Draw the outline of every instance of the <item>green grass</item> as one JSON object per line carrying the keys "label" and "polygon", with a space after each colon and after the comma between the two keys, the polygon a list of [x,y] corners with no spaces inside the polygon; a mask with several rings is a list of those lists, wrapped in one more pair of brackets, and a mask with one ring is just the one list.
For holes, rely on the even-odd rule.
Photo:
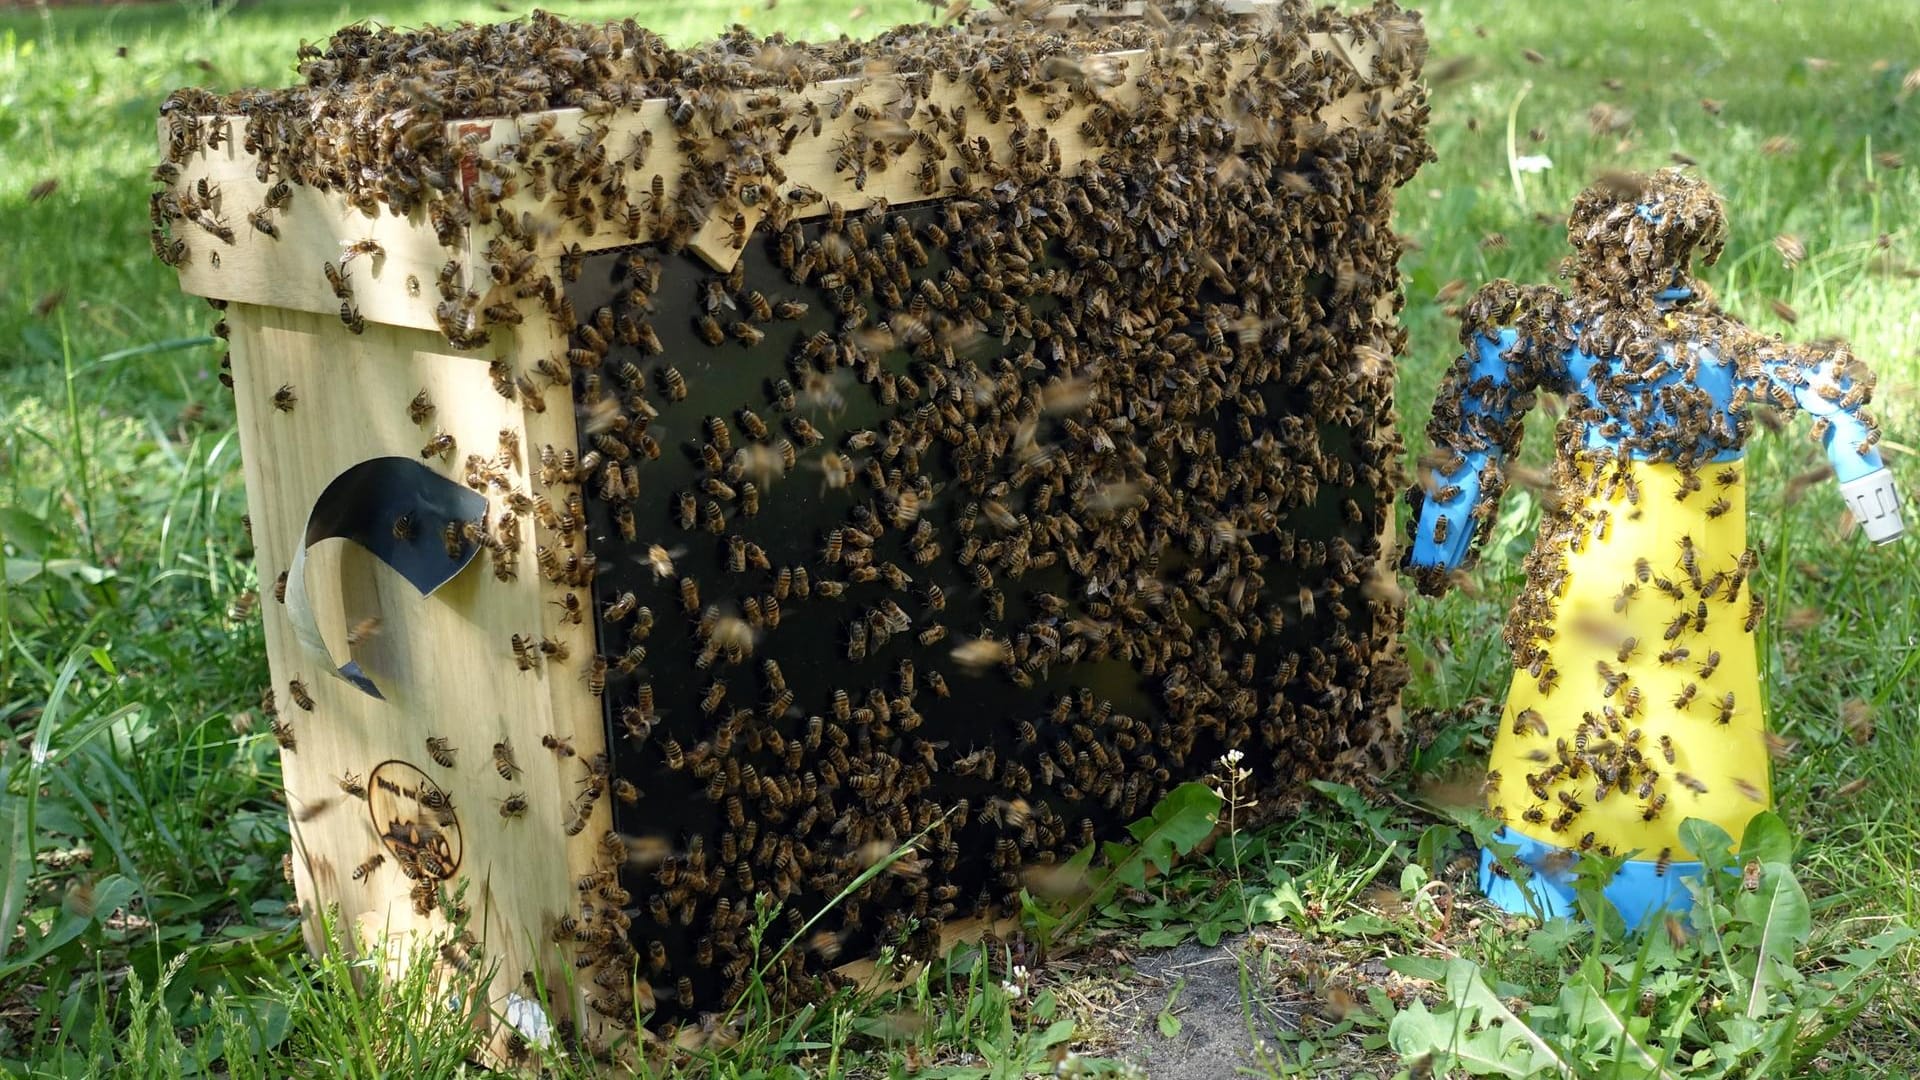
{"label": "green grass", "polygon": [[[7,559],[0,628],[0,933],[30,922],[34,941],[0,949],[0,1067],[49,1075],[176,1075],[223,1054],[233,1075],[448,1074],[466,1049],[443,1025],[393,1026],[392,1016],[420,1016],[429,989],[308,958],[288,917],[278,860],[287,843],[274,749],[252,710],[266,673],[260,629],[245,609],[253,589],[231,405],[215,379],[207,309],[183,297],[146,249],[144,204],[158,102],[172,86],[286,83],[295,47],[358,17],[410,23],[506,17],[489,4],[406,1],[374,7],[263,2],[233,13],[184,4],[0,12],[0,525]],[[1801,0],[1705,0],[1685,6],[1440,0],[1425,5],[1435,70],[1458,60],[1469,67],[1434,88],[1432,140],[1440,157],[1400,193],[1410,349],[1399,396],[1412,452],[1457,331],[1433,296],[1449,280],[1550,280],[1565,244],[1555,218],[1600,166],[1655,167],[1684,152],[1726,196],[1735,232],[1722,264],[1706,274],[1730,309],[1773,331],[1847,337],[1878,370],[1890,457],[1915,508],[1920,461],[1920,282],[1896,271],[1920,263],[1920,94],[1903,94],[1902,79],[1920,64],[1920,13],[1905,0],[1830,5]],[[1776,780],[1782,814],[1802,840],[1798,873],[1812,900],[1820,949],[1865,937],[1891,920],[1920,923],[1920,647],[1916,542],[1875,551],[1842,534],[1831,484],[1787,506],[1785,481],[1814,460],[1809,439],[1758,438],[1752,530],[1771,607],[1762,648],[1774,725],[1802,746]],[[1513,950],[1492,920],[1435,940],[1420,927],[1420,875],[1443,877],[1462,832],[1412,806],[1421,778],[1479,760],[1509,668],[1498,635],[1538,510],[1516,494],[1494,532],[1473,594],[1412,602],[1407,638],[1421,745],[1376,808],[1316,805],[1313,822],[1249,840],[1259,873],[1166,885],[1111,913],[1121,937],[1218,933],[1224,893],[1284,873],[1299,902],[1287,923],[1332,958],[1442,949],[1483,960],[1519,990],[1552,994],[1566,963]],[[724,1076],[903,1073],[909,1054],[1016,1075],[1101,1027],[1064,988],[1013,995],[1001,985],[1011,957],[970,950],[896,999],[828,1001],[795,1018],[749,1008],[731,1048],[709,1047],[686,1067]],[[813,36],[871,32],[927,11],[903,0],[868,2],[865,17],[821,0],[745,5],[692,1],[637,12],[645,23],[686,44],[736,21]],[[1872,1002],[1829,1064],[1894,1075],[1920,1068],[1920,1001],[1893,994]],[[1272,1071],[1314,1075],[1316,1055],[1378,1057],[1381,1023],[1304,1027]],[[1371,886],[1404,886],[1417,866],[1408,912],[1364,923]],[[1862,744],[1837,719],[1851,697],[1876,706],[1877,732]],[[1514,178],[1507,165],[1510,112],[1520,153],[1550,155],[1553,169]],[[1769,246],[1781,231],[1802,236],[1809,258],[1789,270]],[[1632,113],[1626,128],[1596,136],[1588,115],[1600,102]],[[624,17],[632,4],[568,5],[581,18]],[[1536,417],[1527,454],[1545,459],[1546,425]],[[1913,167],[1888,169],[1877,152],[1910,153]],[[1768,309],[1775,298],[1799,311],[1791,328]],[[1873,785],[1849,800],[1833,793],[1858,777]],[[1907,979],[1920,974],[1911,949],[1894,961]],[[1773,135],[1794,140],[1790,153],[1764,152]],[[28,193],[46,178],[59,185],[38,203]]]}

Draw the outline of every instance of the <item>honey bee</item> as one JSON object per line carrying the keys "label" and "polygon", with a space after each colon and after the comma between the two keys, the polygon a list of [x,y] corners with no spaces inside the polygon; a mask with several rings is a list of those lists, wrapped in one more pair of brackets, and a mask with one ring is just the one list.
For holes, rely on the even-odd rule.
{"label": "honey bee", "polygon": [[1674,777],[1675,781],[1697,795],[1704,795],[1709,791],[1708,786],[1698,779],[1685,772],[1675,772]]}
{"label": "honey bee", "polygon": [[290,695],[296,704],[302,709],[309,712],[314,711],[315,707],[314,699],[309,694],[303,682],[298,679],[289,680],[289,689]]}
{"label": "honey bee", "polygon": [[367,795],[367,790],[358,774],[346,772],[337,780],[338,787],[346,794],[354,798],[365,799]]}
{"label": "honey bee", "polygon": [[345,300],[351,297],[351,285],[342,269],[336,267],[330,262],[324,262],[323,271],[336,298]]}
{"label": "honey bee", "polygon": [[276,577],[273,589],[273,595],[276,602],[284,604],[288,580],[288,572],[282,571]]}
{"label": "honey bee", "polygon": [[1625,613],[1629,604],[1634,597],[1638,590],[1638,585],[1633,582],[1628,582],[1615,597],[1613,603],[1613,609],[1616,614]]}
{"label": "honey bee", "polygon": [[679,594],[682,610],[690,615],[700,609],[700,595],[697,581],[689,576],[681,576],[679,584]]}
{"label": "honey bee", "polygon": [[604,609],[603,617],[607,623],[618,623],[624,621],[634,613],[638,606],[637,599],[633,593],[629,591],[622,593]]}
{"label": "honey bee", "polygon": [[450,521],[443,527],[442,534],[443,548],[448,559],[458,561],[464,553],[464,546],[462,530],[458,522]]}
{"label": "honey bee", "polygon": [[[674,558],[683,552],[683,547],[670,550],[658,544],[649,546],[647,558],[656,581],[664,580],[674,576]],[[693,501],[689,493],[685,498],[690,507]]]}
{"label": "honey bee", "polygon": [[1845,784],[1834,790],[1835,799],[1846,799],[1858,794],[1872,785],[1872,779],[1868,777],[1860,777]]}
{"label": "honey bee", "polygon": [[443,767],[450,768],[454,766],[455,749],[451,747],[447,739],[438,737],[427,737],[425,743],[428,754],[435,762]]}
{"label": "honey bee", "polygon": [[813,425],[804,418],[791,415],[786,422],[790,431],[799,442],[802,447],[810,449],[823,441],[824,437]]}
{"label": "honey bee", "polygon": [[523,636],[517,633],[511,636],[511,647],[520,671],[530,670],[535,667],[538,659],[535,639],[530,636]]}
{"label": "honey bee", "polygon": [[503,780],[513,781],[522,773],[517,763],[510,739],[503,739],[493,744],[492,753],[496,770]]}
{"label": "honey bee", "polygon": [[732,451],[730,432],[723,418],[716,416],[708,416],[704,423],[711,452],[706,459],[708,468],[717,471],[723,467],[721,463],[723,457]]}
{"label": "honey bee", "polygon": [[524,793],[515,792],[503,799],[499,809],[500,816],[504,818],[517,818],[523,816],[529,805],[529,800]]}
{"label": "honey bee", "polygon": [[342,274],[350,261],[356,257],[364,255],[377,259],[384,256],[385,252],[381,244],[369,238],[358,241],[343,244],[343,253],[339,266]]}
{"label": "honey bee", "polygon": [[453,437],[442,430],[431,437],[421,450],[419,455],[423,460],[438,455],[443,462],[450,460],[456,445]]}
{"label": "honey bee", "polygon": [[590,660],[583,674],[590,692],[596,697],[603,696],[605,692],[608,667],[608,661],[605,656],[595,655]]}
{"label": "honey bee", "polygon": [[408,408],[408,414],[411,422],[417,425],[422,425],[436,413],[436,406],[431,402],[427,389],[423,388],[411,399]]}
{"label": "honey bee", "polygon": [[414,516],[411,512],[405,512],[396,517],[391,527],[391,535],[394,540],[401,543],[410,543],[417,537],[417,528]]}
{"label": "honey bee", "polygon": [[291,723],[279,719],[275,719],[270,722],[270,730],[279,746],[285,751],[292,752],[296,750],[297,744],[293,727]]}
{"label": "honey bee", "polygon": [[563,759],[575,757],[577,752],[571,744],[572,737],[561,738],[549,733],[542,736],[542,745]]}
{"label": "honey bee", "polygon": [[678,402],[687,398],[688,390],[684,378],[677,368],[671,365],[665,365],[659,371],[659,379],[662,390],[669,401]]}
{"label": "honey bee", "polygon": [[770,436],[769,430],[762,419],[751,409],[743,407],[736,412],[736,418],[742,429],[749,438],[757,442],[766,442]]}
{"label": "honey bee", "polygon": [[276,225],[272,222],[270,209],[263,205],[250,212],[248,216],[249,223],[257,230],[273,239],[279,239],[279,231]]}
{"label": "honey bee", "polygon": [[1716,722],[1722,725],[1729,724],[1735,709],[1735,694],[1729,690],[1717,704]]}
{"label": "honey bee", "polygon": [[385,861],[385,854],[377,853],[356,867],[352,874],[352,879],[356,881],[367,880]]}
{"label": "honey bee", "polygon": [[286,413],[291,413],[296,405],[298,398],[291,384],[283,384],[273,395],[272,404],[276,410]]}

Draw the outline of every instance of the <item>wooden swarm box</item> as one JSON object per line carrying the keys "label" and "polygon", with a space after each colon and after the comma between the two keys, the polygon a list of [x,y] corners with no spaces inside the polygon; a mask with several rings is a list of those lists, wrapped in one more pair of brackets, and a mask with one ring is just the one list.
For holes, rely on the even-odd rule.
{"label": "wooden swarm box", "polygon": [[[756,965],[779,995],[807,996],[886,944],[923,959],[960,931],[1012,913],[1028,872],[1107,837],[1238,747],[1267,808],[1284,808],[1310,778],[1348,779],[1396,754],[1400,604],[1386,548],[1398,466],[1390,358],[1403,347],[1390,194],[1428,157],[1418,20],[1385,5],[1350,17],[1288,4],[1032,23],[999,13],[819,47],[735,36],[681,53],[631,24],[588,27],[553,20],[413,32],[348,29],[303,61],[307,85],[287,91],[176,94],[162,117],[155,245],[188,290],[223,309],[262,588],[294,601],[262,605],[294,842],[292,869],[312,941],[329,905],[366,941],[466,929],[446,960],[491,966],[496,1052],[517,1058],[542,1034],[513,996],[558,987],[546,1009],[602,1048],[634,1025],[656,1038],[732,1001]],[[916,844],[779,957],[746,951],[756,901],[776,900],[775,945],[883,855]]]}

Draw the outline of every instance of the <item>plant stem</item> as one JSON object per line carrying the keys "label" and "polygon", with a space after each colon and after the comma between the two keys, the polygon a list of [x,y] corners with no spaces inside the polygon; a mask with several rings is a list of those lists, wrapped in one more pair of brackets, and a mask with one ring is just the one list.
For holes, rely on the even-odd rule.
{"label": "plant stem", "polygon": [[90,561],[99,563],[99,554],[94,529],[94,505],[90,471],[78,401],[71,338],[68,332],[65,312],[63,308],[58,314],[60,330],[64,384],[71,443],[71,461],[78,473],[76,486],[80,493],[83,520],[82,525],[86,538]]}
{"label": "plant stem", "polygon": [[1517,115],[1520,106],[1533,86],[1529,81],[1522,84],[1510,105],[1507,120],[1506,139],[1508,168],[1516,199],[1516,205],[1524,209],[1526,200],[1518,166],[1516,131]]}

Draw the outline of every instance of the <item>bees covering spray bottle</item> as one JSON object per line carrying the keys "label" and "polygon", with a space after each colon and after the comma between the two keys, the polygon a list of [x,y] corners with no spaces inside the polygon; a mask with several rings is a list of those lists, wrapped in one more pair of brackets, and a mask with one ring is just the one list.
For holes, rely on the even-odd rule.
{"label": "bees covering spray bottle", "polygon": [[1699,868],[1677,833],[1688,816],[1710,820],[1734,835],[1771,800],[1755,637],[1766,607],[1752,587],[1756,555],[1746,544],[1746,439],[1762,413],[1808,412],[1848,505],[1870,541],[1887,544],[1903,533],[1897,491],[1876,449],[1879,431],[1867,409],[1874,377],[1842,344],[1799,345],[1755,332],[1716,307],[1691,275],[1695,258],[1709,266],[1723,250],[1727,221],[1719,197],[1700,179],[1670,168],[1651,175],[1611,175],[1578,196],[1569,219],[1568,291],[1500,280],[1483,287],[1466,306],[1461,337],[1465,350],[1440,387],[1428,432],[1434,451],[1419,470],[1406,566],[1423,593],[1439,594],[1484,537],[1520,442],[1522,413],[1543,393],[1565,396],[1538,537],[1526,562],[1527,582],[1504,628],[1515,668],[1489,765],[1488,809],[1504,826],[1496,838],[1533,869],[1524,886],[1507,875],[1489,850],[1481,854],[1481,887],[1503,909],[1554,915],[1573,911],[1572,853],[1590,851],[1627,857],[1605,893],[1630,925],[1691,903],[1683,879]]}

